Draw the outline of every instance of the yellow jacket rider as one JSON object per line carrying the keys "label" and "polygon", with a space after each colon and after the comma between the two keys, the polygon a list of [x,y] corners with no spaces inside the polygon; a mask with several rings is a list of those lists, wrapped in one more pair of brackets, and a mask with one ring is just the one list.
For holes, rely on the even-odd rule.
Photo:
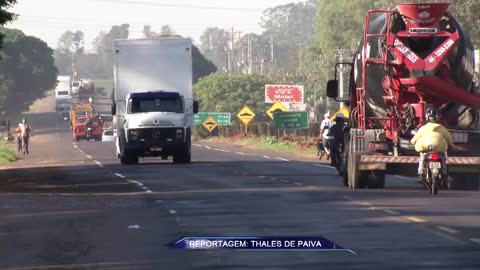
{"label": "yellow jacket rider", "polygon": [[450,145],[453,145],[453,140],[451,135],[447,129],[438,123],[438,112],[436,109],[430,108],[426,111],[426,116],[428,123],[421,127],[412,139],[411,143],[415,145],[415,150],[420,153],[420,160],[418,170],[419,175],[423,174],[424,164],[427,152],[437,152],[443,154],[442,165],[442,173],[446,176],[446,166],[445,157],[447,152]]}

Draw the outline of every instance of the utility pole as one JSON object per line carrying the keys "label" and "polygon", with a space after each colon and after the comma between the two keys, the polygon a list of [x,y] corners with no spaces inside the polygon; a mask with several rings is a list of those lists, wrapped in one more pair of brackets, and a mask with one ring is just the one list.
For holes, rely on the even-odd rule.
{"label": "utility pole", "polygon": [[298,67],[301,67],[302,65],[302,55],[303,43],[297,43],[298,47],[298,60],[299,62]]}
{"label": "utility pole", "polygon": [[248,36],[247,39],[247,54],[248,70],[248,74],[252,74],[253,72],[253,54],[252,41],[250,36]]}

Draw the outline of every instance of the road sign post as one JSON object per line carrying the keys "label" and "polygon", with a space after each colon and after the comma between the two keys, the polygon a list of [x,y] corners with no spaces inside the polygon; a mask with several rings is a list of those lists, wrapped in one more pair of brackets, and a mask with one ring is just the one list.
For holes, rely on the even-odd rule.
{"label": "road sign post", "polygon": [[248,106],[244,106],[237,115],[237,118],[244,124],[245,128],[245,136],[248,132],[248,126],[250,122],[254,119],[255,115],[255,114]]}

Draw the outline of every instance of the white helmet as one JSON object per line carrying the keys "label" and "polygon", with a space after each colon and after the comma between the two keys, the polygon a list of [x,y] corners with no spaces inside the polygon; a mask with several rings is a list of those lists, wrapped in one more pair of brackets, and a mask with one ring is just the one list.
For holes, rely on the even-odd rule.
{"label": "white helmet", "polygon": [[329,118],[330,117],[330,113],[328,110],[324,115],[325,118]]}

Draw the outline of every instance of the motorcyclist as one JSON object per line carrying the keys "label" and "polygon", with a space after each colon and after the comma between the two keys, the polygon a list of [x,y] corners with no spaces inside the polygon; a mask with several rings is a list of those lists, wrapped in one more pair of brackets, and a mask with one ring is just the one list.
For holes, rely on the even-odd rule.
{"label": "motorcyclist", "polygon": [[340,156],[340,145],[343,144],[343,135],[344,129],[346,125],[345,122],[345,118],[343,114],[339,113],[336,117],[335,120],[335,124],[329,129],[328,136],[332,136],[333,138],[331,148],[331,165],[337,167],[338,165],[339,160]]}
{"label": "motorcyclist", "polygon": [[418,169],[418,174],[423,176],[424,170],[424,165],[426,157],[428,152],[437,152],[442,153],[442,174],[446,176],[447,174],[446,157],[446,153],[449,146],[453,145],[453,139],[451,135],[445,127],[438,123],[439,114],[437,110],[433,108],[429,108],[426,112],[426,118],[428,121],[428,123],[421,127],[412,139],[411,143],[415,145],[415,150],[420,153],[420,159]]}
{"label": "motorcyclist", "polygon": [[85,135],[87,138],[88,134],[88,130],[89,128],[92,129],[93,124],[91,119],[87,119],[85,123]]}
{"label": "motorcyclist", "polygon": [[329,155],[330,155],[330,150],[332,143],[333,137],[328,135],[330,129],[333,125],[333,122],[334,121],[330,120],[330,113],[326,112],[320,126],[320,133],[322,137],[324,151]]}

